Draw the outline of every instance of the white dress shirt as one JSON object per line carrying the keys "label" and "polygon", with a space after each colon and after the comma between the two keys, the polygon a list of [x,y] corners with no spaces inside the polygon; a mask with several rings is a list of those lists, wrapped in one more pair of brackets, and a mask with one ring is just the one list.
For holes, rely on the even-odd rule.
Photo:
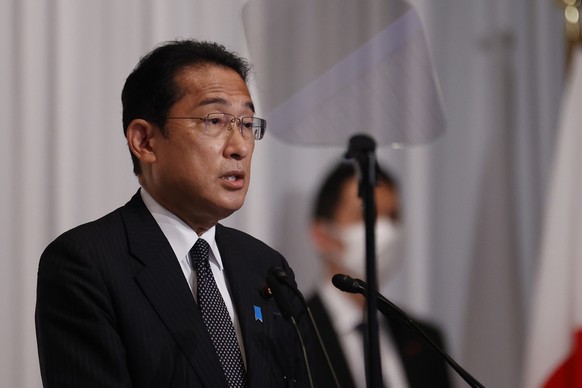
{"label": "white dress shirt", "polygon": [[[365,311],[347,294],[334,287],[328,279],[327,281],[322,281],[318,292],[324,306],[330,316],[330,320],[339,338],[339,342],[347,362],[356,387],[361,388],[366,388],[366,371],[363,338],[358,327],[363,321]],[[408,388],[406,376],[399,354],[383,317],[379,317],[379,340],[383,378],[386,385],[391,388]]]}
{"label": "white dress shirt", "polygon": [[223,266],[222,260],[215,239],[215,225],[207,231],[201,236],[198,236],[195,231],[175,215],[164,208],[154,200],[152,196],[142,187],[140,191],[143,200],[146,206],[160,227],[171,246],[178,261],[187,282],[195,299],[197,299],[197,286],[196,273],[193,269],[189,254],[190,249],[193,247],[198,238],[203,238],[210,245],[209,260],[210,266],[216,283],[233,323],[241,353],[244,362],[246,367],[246,360],[241,330],[238,318],[235,312]]}

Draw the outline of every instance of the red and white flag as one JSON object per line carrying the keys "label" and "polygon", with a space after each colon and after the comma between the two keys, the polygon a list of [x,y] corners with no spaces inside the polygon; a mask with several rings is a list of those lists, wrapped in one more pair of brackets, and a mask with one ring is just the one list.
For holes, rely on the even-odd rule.
{"label": "red and white flag", "polygon": [[524,388],[543,387],[551,388],[582,387],[582,52],[579,50],[573,62],[572,71],[568,80],[562,104],[561,119],[554,158],[554,164],[548,190],[540,258],[532,308],[532,318],[529,332],[525,360]]}

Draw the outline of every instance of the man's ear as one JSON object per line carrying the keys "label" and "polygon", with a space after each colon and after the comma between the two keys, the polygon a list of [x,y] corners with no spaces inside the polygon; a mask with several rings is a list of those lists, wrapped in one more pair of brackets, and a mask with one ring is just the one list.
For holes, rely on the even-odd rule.
{"label": "man's ear", "polygon": [[142,119],[134,119],[129,125],[126,132],[126,137],[128,145],[132,153],[143,163],[149,164],[155,162],[156,158],[155,149],[154,145],[157,138],[156,134],[162,134],[154,125],[147,121]]}
{"label": "man's ear", "polygon": [[325,255],[336,253],[342,250],[343,248],[341,241],[334,236],[333,235],[330,230],[330,226],[327,222],[321,221],[313,221],[310,226],[310,236],[315,248],[320,254]]}

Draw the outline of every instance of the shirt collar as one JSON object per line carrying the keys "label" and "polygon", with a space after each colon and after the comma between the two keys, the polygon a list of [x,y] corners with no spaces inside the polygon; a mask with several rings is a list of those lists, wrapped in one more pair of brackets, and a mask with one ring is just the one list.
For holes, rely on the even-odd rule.
{"label": "shirt collar", "polygon": [[194,245],[198,238],[202,238],[207,241],[211,249],[209,260],[214,261],[220,270],[223,271],[223,264],[217,246],[215,238],[216,226],[212,227],[199,237],[192,229],[178,217],[163,207],[142,187],[140,193],[145,205],[152,215],[170,244],[175,254],[179,261],[189,257],[189,251]]}

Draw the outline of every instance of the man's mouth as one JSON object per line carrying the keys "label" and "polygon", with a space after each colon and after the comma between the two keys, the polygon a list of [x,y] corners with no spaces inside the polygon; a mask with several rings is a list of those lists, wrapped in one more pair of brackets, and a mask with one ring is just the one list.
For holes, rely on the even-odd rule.
{"label": "man's mouth", "polygon": [[229,172],[223,175],[222,178],[230,182],[235,182],[240,180],[244,180],[245,174],[242,172],[235,171],[233,172]]}

